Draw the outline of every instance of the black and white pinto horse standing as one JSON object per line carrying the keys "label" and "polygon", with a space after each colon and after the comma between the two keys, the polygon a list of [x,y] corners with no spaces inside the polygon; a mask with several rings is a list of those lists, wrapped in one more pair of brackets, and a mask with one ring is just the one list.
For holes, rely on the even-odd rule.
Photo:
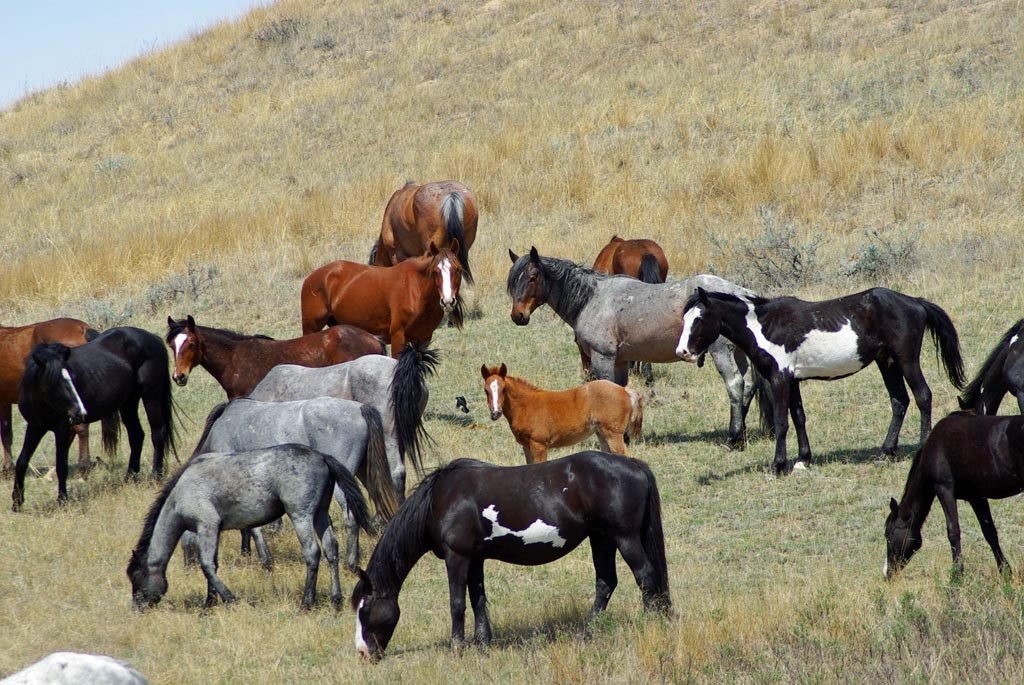
{"label": "black and white pinto horse standing", "polygon": [[948,377],[957,390],[963,387],[965,379],[957,332],[949,316],[936,304],[879,287],[852,295],[818,302],[805,302],[789,296],[771,299],[697,290],[687,303],[676,353],[685,361],[694,361],[721,335],[734,342],[747,356],[772,387],[776,441],[773,469],[776,474],[786,472],[787,411],[791,416],[797,435],[799,453],[795,467],[804,468],[812,462],[799,383],[805,379],[836,380],[853,374],[875,361],[891,399],[892,418],[881,452],[893,455],[897,450],[900,430],[909,402],[906,385],[910,387],[921,415],[920,439],[923,444],[931,428],[931,391],[920,369],[920,355],[925,329],[930,331],[939,351]]}
{"label": "black and white pinto horse standing", "polygon": [[[697,287],[751,297],[755,294],[738,285],[712,275],[699,275],[685,280],[650,284],[629,277],[607,275],[567,260],[540,256],[533,246],[528,255],[518,256],[510,250],[509,255],[513,263],[508,274],[507,288],[512,301],[511,318],[516,325],[526,326],[534,309],[546,304],[573,329],[582,355],[590,359],[590,372],[598,379],[612,380],[622,386],[627,384],[629,363],[634,362],[670,363],[678,361],[675,351],[681,329],[681,318],[686,301]],[[711,341],[708,347],[715,365],[725,383],[730,402],[729,445],[742,449],[745,444],[745,417],[757,389],[756,375],[744,356],[724,339]],[[757,395],[763,412],[768,398]]]}
{"label": "black and white pinto horse standing", "polygon": [[1016,398],[1020,413],[1024,415],[1024,318],[1012,325],[992,350],[974,379],[968,384],[960,398],[961,409],[972,410],[978,414],[989,415],[996,415],[1003,398],[1008,391]]}

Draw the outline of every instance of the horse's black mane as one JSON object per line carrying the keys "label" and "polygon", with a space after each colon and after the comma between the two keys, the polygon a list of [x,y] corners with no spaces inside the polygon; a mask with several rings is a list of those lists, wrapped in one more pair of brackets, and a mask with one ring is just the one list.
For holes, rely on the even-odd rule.
{"label": "horse's black mane", "polygon": [[[750,296],[742,296],[731,293],[727,293],[705,290],[705,294],[710,298],[723,301],[748,302],[756,306],[764,304],[768,302],[768,298],[756,295]],[[687,311],[698,303],[700,297],[700,293],[696,288],[688,298],[682,311]]]}
{"label": "horse's black mane", "polygon": [[128,568],[129,575],[140,565],[147,554],[150,546],[154,529],[160,513],[166,501],[182,475],[191,462],[186,462],[164,485],[145,517],[141,534],[137,544],[132,554],[132,558]]}
{"label": "horse's black mane", "polygon": [[991,351],[975,377],[965,388],[961,397],[961,405],[969,407],[974,407],[978,401],[983,386],[992,367],[1005,351],[1010,341],[1015,335],[1019,335],[1024,324],[1024,319],[1020,319],[1010,327]]}
{"label": "horse's black mane", "polygon": [[[21,382],[21,391],[30,397],[52,387],[60,381],[61,372],[63,368],[63,358],[68,348],[60,343],[43,343],[34,347],[26,362],[25,369]],[[36,356],[43,357],[44,363],[39,363]]]}
{"label": "horse's black mane", "polygon": [[478,468],[492,466],[487,463],[472,459],[457,459],[435,470],[426,476],[399,509],[388,525],[374,550],[367,568],[374,570],[374,594],[387,595],[396,594],[409,571],[425,551],[427,525],[433,515],[432,507],[433,491],[438,482],[457,472],[470,468]]}
{"label": "horse's black mane", "polygon": [[[232,341],[240,341],[256,339],[265,340],[275,340],[271,337],[263,334],[246,334],[227,329],[223,329],[196,325],[196,329],[201,331],[202,335],[212,335],[216,337],[225,338]],[[183,319],[175,321],[173,325],[169,325],[169,329],[164,341],[169,343],[178,335],[186,332],[187,328],[186,321]]]}
{"label": "horse's black mane", "polygon": [[[566,320],[575,322],[583,308],[591,299],[599,282],[613,276],[596,272],[592,268],[560,258],[540,256],[541,268],[546,280],[561,284],[561,288],[556,291],[557,300],[552,307]],[[507,293],[512,297],[515,286],[532,262],[528,253],[515,262],[510,270],[507,281]],[[545,296],[550,291],[546,285]]]}

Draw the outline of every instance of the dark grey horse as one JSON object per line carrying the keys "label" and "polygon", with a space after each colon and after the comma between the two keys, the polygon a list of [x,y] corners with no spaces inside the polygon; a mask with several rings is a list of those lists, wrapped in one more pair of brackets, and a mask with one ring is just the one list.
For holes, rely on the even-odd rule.
{"label": "dark grey horse", "polygon": [[[321,397],[315,399],[284,402],[264,402],[243,398],[238,398],[215,408],[207,419],[205,430],[194,453],[247,451],[288,443],[302,444],[334,457],[362,481],[380,517],[385,521],[389,520],[397,508],[397,502],[389,474],[380,414],[373,407],[348,400]],[[346,509],[346,564],[351,568],[357,567],[359,556],[357,523]],[[335,495],[339,504],[345,509],[343,493],[337,489]]]}
{"label": "dark grey horse", "polygon": [[[710,291],[754,296],[750,290],[713,275],[701,275],[680,281],[651,284],[627,277],[605,275],[567,260],[541,256],[533,246],[528,255],[518,256],[510,250],[509,255],[513,263],[508,275],[507,288],[513,302],[510,318],[518,325],[528,325],[533,310],[547,303],[573,330],[582,355],[589,360],[589,369],[596,378],[613,380],[624,387],[627,383],[629,362],[667,363],[679,361],[675,349],[682,327],[682,313],[687,300],[698,286]],[[745,418],[759,380],[744,354],[724,338],[719,338],[709,349],[716,368],[725,382],[730,401],[729,445],[740,448],[745,445]],[[772,415],[762,403],[762,416]],[[769,401],[759,393],[759,402]]]}
{"label": "dark grey horse", "polygon": [[132,586],[133,603],[140,609],[157,604],[167,589],[166,568],[177,542],[185,531],[195,534],[198,541],[200,563],[208,584],[206,606],[210,606],[218,595],[225,604],[234,601],[235,597],[216,574],[220,530],[260,526],[287,513],[298,536],[307,569],[302,605],[307,609],[315,603],[317,578],[322,549],[331,568],[331,599],[336,608],[340,604],[339,551],[328,513],[332,490],[340,493],[357,524],[369,533],[372,529],[366,503],[352,474],[334,458],[302,445],[285,444],[265,449],[234,453],[207,453],[194,457],[164,487],[146,516],[142,532],[127,569]]}
{"label": "dark grey horse", "polygon": [[289,364],[278,365],[271,369],[250,394],[248,398],[263,401],[284,401],[331,397],[351,400],[373,406],[381,415],[391,477],[399,503],[405,500],[406,462],[407,457],[417,472],[422,476],[422,445],[428,439],[422,421],[429,394],[425,376],[433,374],[438,354],[424,345],[407,345],[396,360],[382,355],[367,355],[348,362],[320,368],[312,368]]}

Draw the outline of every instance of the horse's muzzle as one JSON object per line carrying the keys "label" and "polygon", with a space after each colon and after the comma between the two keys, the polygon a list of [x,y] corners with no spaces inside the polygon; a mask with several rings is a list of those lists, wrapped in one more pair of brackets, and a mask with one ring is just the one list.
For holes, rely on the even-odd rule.
{"label": "horse's muzzle", "polygon": [[73,426],[86,423],[87,419],[86,415],[76,411],[71,414],[68,418],[69,425]]}
{"label": "horse's muzzle", "polygon": [[530,317],[527,313],[520,311],[519,312],[513,311],[511,314],[511,319],[516,325],[523,326],[528,325]]}
{"label": "horse's muzzle", "polygon": [[173,374],[173,380],[179,387],[183,387],[187,384],[188,380],[188,374]]}
{"label": "horse's muzzle", "polygon": [[502,417],[502,412],[499,410],[492,410],[490,413],[491,418],[492,422],[493,420],[497,420]]}

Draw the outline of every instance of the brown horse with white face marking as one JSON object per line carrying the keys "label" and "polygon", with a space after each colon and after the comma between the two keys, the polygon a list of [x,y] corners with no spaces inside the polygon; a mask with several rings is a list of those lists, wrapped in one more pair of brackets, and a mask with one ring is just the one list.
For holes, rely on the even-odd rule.
{"label": "brown horse with white face marking", "polygon": [[176,321],[168,316],[168,330],[165,339],[173,354],[173,379],[178,386],[186,385],[191,370],[198,366],[205,368],[223,388],[229,399],[249,395],[272,368],[280,364],[290,364],[318,368],[346,362],[370,354],[384,354],[385,348],[380,339],[354,326],[333,326],[323,331],[288,340],[275,340],[263,335],[246,335],[227,330],[197,325],[190,314],[184,319]]}
{"label": "brown horse with white face marking", "polygon": [[425,255],[408,259],[390,267],[368,265],[342,260],[329,263],[316,269],[304,280],[301,290],[301,309],[302,329],[305,334],[319,330],[325,325],[337,323],[354,325],[377,336],[391,345],[391,356],[397,359],[407,343],[429,343],[435,330],[447,314],[454,326],[462,328],[462,302],[459,292],[463,270],[455,251],[430,245]]}
{"label": "brown horse with white face marking", "polygon": [[426,254],[430,245],[440,248],[446,247],[456,253],[467,281],[472,284],[473,278],[468,259],[468,252],[474,242],[477,229],[478,215],[474,196],[466,186],[456,181],[441,181],[419,185],[409,182],[393,194],[385,208],[380,235],[371,252],[370,264],[380,266],[393,266],[406,259]]}
{"label": "brown horse with white face marking", "polygon": [[[13,441],[12,406],[18,402],[20,384],[24,373],[26,360],[35,344],[58,342],[68,347],[75,347],[97,337],[99,333],[85,322],[70,318],[57,318],[51,320],[15,327],[0,326],[0,439],[3,449],[3,459],[0,473],[9,474],[12,470],[12,449]],[[89,469],[88,426],[83,424],[75,427],[79,442],[78,470],[83,474]]]}
{"label": "brown horse with white face marking", "polygon": [[495,367],[481,366],[485,393],[492,420],[505,416],[518,443],[522,446],[527,464],[546,461],[548,448],[575,445],[591,435],[596,435],[602,450],[625,455],[626,451],[623,435],[634,438],[640,435],[643,418],[643,405],[641,396],[632,389],[604,380],[591,381],[578,387],[562,391],[548,391],[537,388],[525,380],[507,375],[507,366],[503,363]]}

